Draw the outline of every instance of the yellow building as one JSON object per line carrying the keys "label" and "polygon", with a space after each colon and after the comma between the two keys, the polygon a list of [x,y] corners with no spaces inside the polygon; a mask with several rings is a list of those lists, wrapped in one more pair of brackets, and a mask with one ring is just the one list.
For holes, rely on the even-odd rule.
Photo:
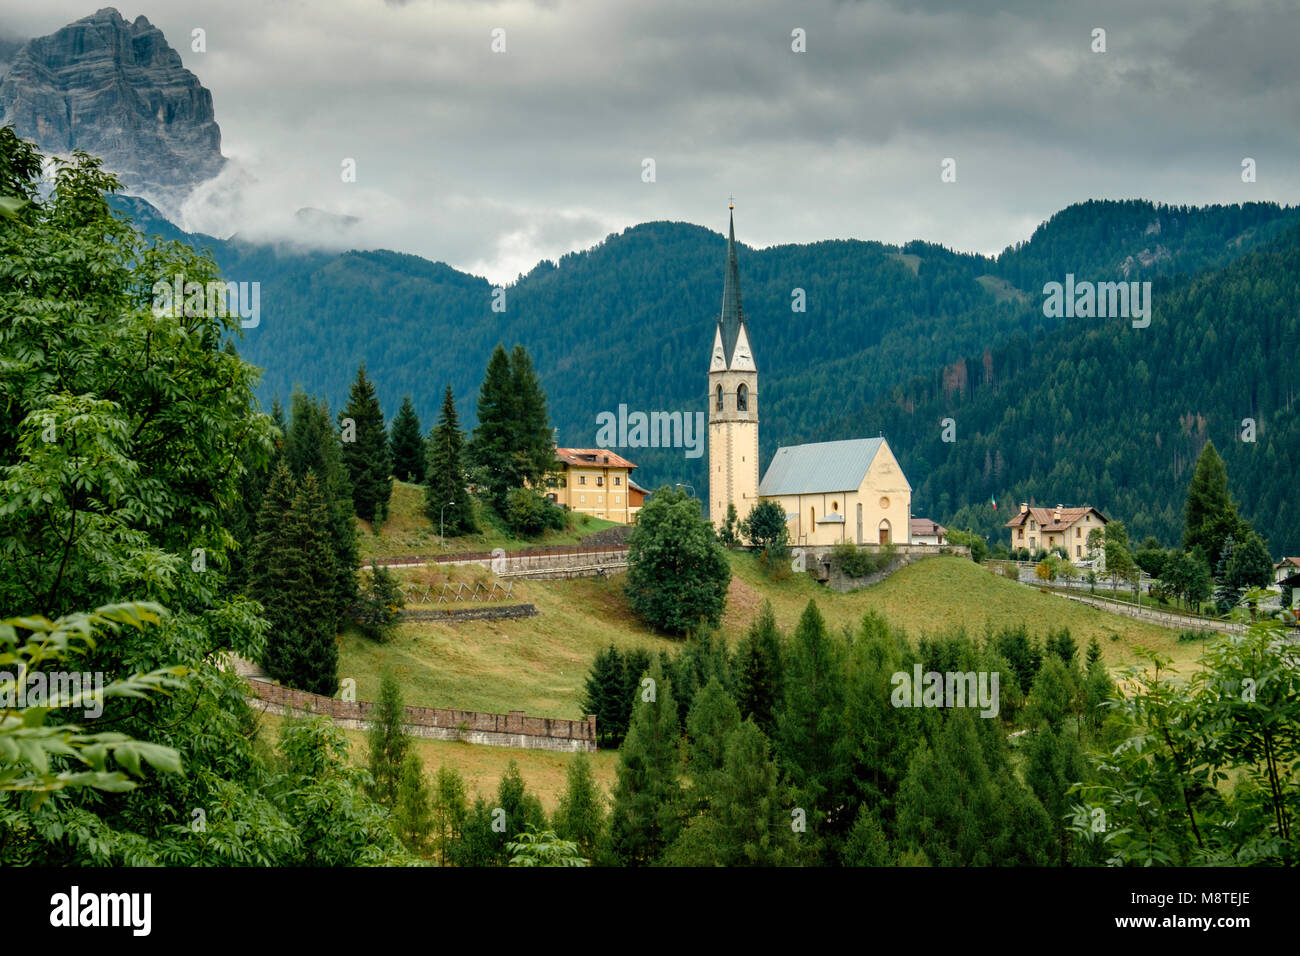
{"label": "yellow building", "polygon": [[546,493],[550,500],[575,512],[626,524],[632,524],[644,497],[644,491],[631,481],[631,472],[638,466],[607,449],[560,448],[556,447],[557,473],[546,481]]}
{"label": "yellow building", "polygon": [[780,447],[760,482],[758,427],[758,372],[742,307],[735,243],[733,210],[729,230],[722,310],[717,323],[709,368],[709,516],[718,529],[725,524],[729,505],[734,505],[741,521],[762,500],[776,501],[786,512],[791,544],[816,546],[849,541],[859,544],[910,543],[911,487],[884,437]]}
{"label": "yellow building", "polygon": [[1051,551],[1058,547],[1065,550],[1070,560],[1076,562],[1088,560],[1090,555],[1087,543],[1088,534],[1093,528],[1103,529],[1108,519],[1092,506],[1065,508],[1058,503],[1054,509],[1031,507],[1027,502],[1020,504],[1020,512],[1005,524],[1011,531],[1011,548],[1016,549],[1027,548],[1032,554],[1040,550]]}

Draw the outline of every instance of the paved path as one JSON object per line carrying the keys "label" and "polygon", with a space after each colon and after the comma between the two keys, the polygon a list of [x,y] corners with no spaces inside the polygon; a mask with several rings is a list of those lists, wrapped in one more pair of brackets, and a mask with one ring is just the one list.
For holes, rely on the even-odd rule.
{"label": "paved path", "polygon": [[1050,591],[1058,596],[1079,602],[1108,612],[1120,614],[1174,629],[1213,630],[1225,633],[1243,634],[1246,629],[1242,623],[1212,620],[1165,611],[1134,607],[1081,595],[1067,594],[1056,591]]}

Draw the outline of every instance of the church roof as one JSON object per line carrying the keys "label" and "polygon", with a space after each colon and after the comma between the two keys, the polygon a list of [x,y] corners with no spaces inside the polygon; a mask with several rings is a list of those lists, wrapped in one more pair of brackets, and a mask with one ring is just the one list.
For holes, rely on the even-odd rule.
{"label": "church roof", "polygon": [[730,216],[729,235],[727,245],[727,260],[725,273],[722,309],[719,318],[718,328],[722,343],[726,367],[731,369],[736,350],[737,342],[741,337],[742,330],[746,328],[742,306],[734,230],[734,210]]}
{"label": "church roof", "polygon": [[759,489],[760,497],[857,490],[885,439],[879,437],[872,439],[858,439],[779,447],[762,480]]}

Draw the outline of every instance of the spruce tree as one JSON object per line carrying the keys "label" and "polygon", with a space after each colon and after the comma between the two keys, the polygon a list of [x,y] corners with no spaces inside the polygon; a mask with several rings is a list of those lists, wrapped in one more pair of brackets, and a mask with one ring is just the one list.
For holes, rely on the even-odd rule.
{"label": "spruce tree", "polygon": [[781,764],[798,793],[799,804],[806,810],[809,829],[829,821],[833,827],[847,829],[853,820],[834,820],[837,809],[843,806],[843,768],[839,758],[844,725],[845,680],[840,646],[831,636],[815,603],[809,600],[790,642],[789,655],[784,667],[784,696],[778,716],[778,751]]}
{"label": "spruce tree", "polygon": [[670,683],[657,659],[651,665],[648,677],[651,682],[638,688],[628,735],[620,749],[607,849],[607,860],[618,865],[648,865],[657,861],[664,851],[676,838],[680,829],[679,732],[677,709]]}
{"label": "spruce tree", "polygon": [[402,763],[391,816],[393,828],[399,838],[412,852],[423,855],[429,848],[433,823],[430,789],[424,775],[423,761],[413,752],[407,752]]}
{"label": "spruce tree", "polygon": [[368,769],[372,779],[371,796],[381,804],[391,807],[395,804],[403,763],[411,743],[405,731],[405,711],[399,686],[391,673],[385,673],[381,679],[379,697],[370,715],[371,724],[368,733]]}
{"label": "spruce tree", "polygon": [[423,483],[425,466],[424,440],[420,422],[410,396],[406,395],[391,423],[389,444],[393,465],[393,476],[399,480],[412,483]]}
{"label": "spruce tree", "polygon": [[510,356],[510,372],[517,403],[516,436],[514,448],[521,458],[521,479],[535,489],[540,487],[545,477],[556,469],[555,448],[546,399],[530,356],[523,346],[516,344]]}
{"label": "spruce tree", "polygon": [[1196,547],[1201,547],[1210,566],[1217,567],[1225,539],[1238,533],[1240,522],[1235,505],[1228,490],[1226,467],[1212,442],[1207,442],[1199,455],[1193,476],[1188,487],[1184,513],[1183,549],[1189,552]]}
{"label": "spruce tree", "polygon": [[318,404],[301,391],[294,391],[291,404],[291,419],[286,437],[283,458],[295,480],[301,482],[308,470],[316,473],[326,504],[326,524],[335,555],[331,613],[337,626],[352,609],[357,597],[358,577],[358,560],[355,519],[350,480],[343,465],[339,440],[331,423],[328,408],[323,402]]}
{"label": "spruce tree", "polygon": [[[608,648],[598,652],[586,679],[581,707],[584,714],[594,715],[597,720],[597,733],[601,743],[615,747],[621,744],[626,734],[628,718],[631,710],[631,689],[626,678],[624,657],[612,643]],[[640,673],[634,678],[639,681]]]}
{"label": "spruce tree", "polygon": [[469,816],[466,784],[456,769],[443,766],[438,771],[435,782],[432,815],[432,829],[434,846],[439,865],[446,866],[458,859],[464,827]]}
{"label": "spruce tree", "polygon": [[264,498],[250,582],[251,595],[261,603],[270,626],[263,663],[270,676],[291,687],[331,696],[337,689],[337,618],[333,588],[337,581],[335,550],[329,536],[327,505],[315,472],[309,471],[296,486],[286,467],[279,467]]}
{"label": "spruce tree", "polygon": [[594,859],[603,838],[605,827],[604,798],[595,780],[590,760],[585,752],[578,751],[571,760],[566,771],[566,789],[559,802],[554,815],[554,829],[559,837],[577,843],[584,857],[590,861]]}
{"label": "spruce tree", "polygon": [[474,511],[466,485],[464,463],[464,436],[459,427],[452,389],[447,385],[439,419],[426,442],[426,489],[425,512],[437,528],[449,537],[476,533],[478,529],[474,519]]}
{"label": "spruce tree", "polygon": [[781,653],[781,638],[770,601],[765,600],[759,614],[738,646],[732,668],[735,690],[735,698],[742,718],[751,718],[770,740],[775,738],[776,714],[783,695]]}
{"label": "spruce tree", "polygon": [[358,369],[356,378],[350,390],[348,402],[339,417],[343,463],[350,477],[355,514],[378,527],[385,518],[391,496],[392,463],[383,414],[372,383],[366,378],[364,362]]}
{"label": "spruce tree", "polygon": [[[520,408],[509,357],[502,345],[498,344],[491,356],[480,389],[477,408],[478,420],[469,444],[469,462],[485,476],[485,490],[493,506],[499,510],[503,509],[508,491],[522,485],[524,450],[517,447]],[[430,450],[430,487],[433,487],[432,454]]]}
{"label": "spruce tree", "polygon": [[725,762],[728,736],[741,725],[741,716],[736,704],[715,676],[696,695],[686,721],[687,733],[687,769],[697,801],[704,800],[716,786],[716,776],[722,772]]}

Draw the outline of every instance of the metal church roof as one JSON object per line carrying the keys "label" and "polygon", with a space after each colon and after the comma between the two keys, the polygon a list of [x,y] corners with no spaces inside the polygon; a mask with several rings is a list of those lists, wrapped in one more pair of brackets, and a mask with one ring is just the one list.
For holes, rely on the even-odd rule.
{"label": "metal church roof", "polygon": [[760,484],[759,493],[762,497],[855,490],[859,488],[878,451],[884,443],[884,438],[879,437],[872,439],[856,439],[781,447],[777,451]]}

